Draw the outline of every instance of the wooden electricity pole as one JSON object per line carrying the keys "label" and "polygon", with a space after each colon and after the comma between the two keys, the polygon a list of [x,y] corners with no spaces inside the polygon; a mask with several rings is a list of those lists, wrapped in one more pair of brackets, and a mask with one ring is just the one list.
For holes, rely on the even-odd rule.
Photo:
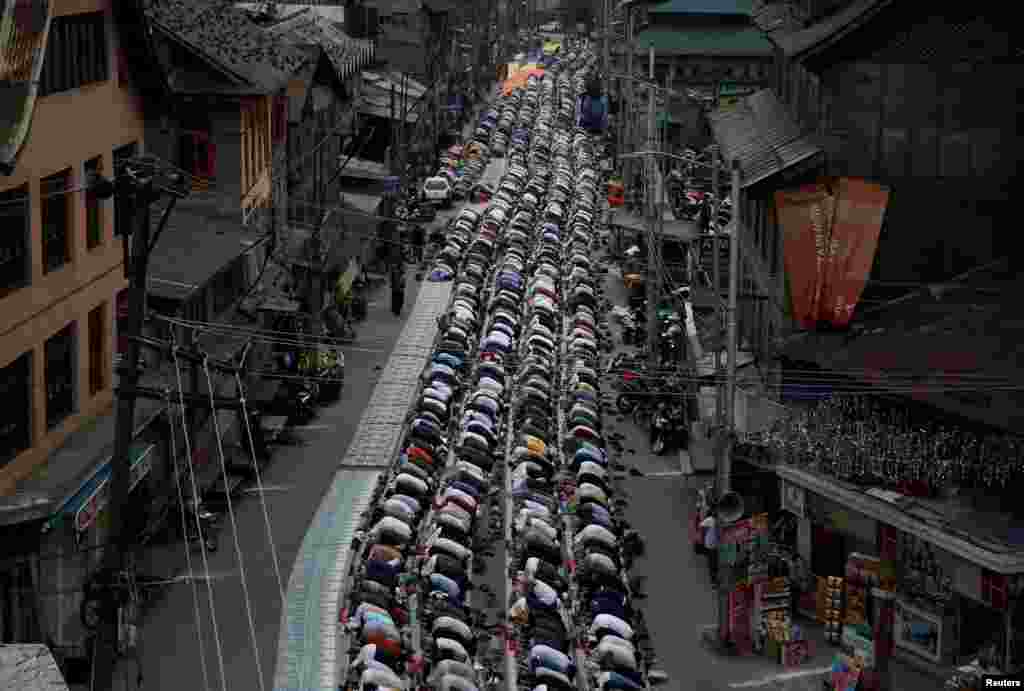
{"label": "wooden electricity pole", "polygon": [[133,224],[123,241],[130,244],[130,252],[126,249],[125,270],[128,275],[128,308],[124,334],[127,338],[127,351],[119,366],[113,455],[110,462],[110,497],[106,509],[110,518],[108,539],[103,556],[103,565],[99,582],[107,586],[104,593],[101,622],[96,635],[93,677],[95,691],[113,691],[116,687],[116,670],[120,644],[120,611],[130,595],[121,588],[121,575],[126,567],[126,556],[132,552],[134,540],[133,527],[126,524],[131,478],[131,447],[134,440],[136,398],[140,375],[139,365],[140,349],[137,339],[141,336],[145,315],[148,260],[154,244],[163,231],[178,198],[186,193],[182,190],[174,191],[152,236],[150,222],[151,205],[162,196],[154,180],[156,173],[148,163],[136,167],[129,161],[119,173],[118,194],[128,205]]}

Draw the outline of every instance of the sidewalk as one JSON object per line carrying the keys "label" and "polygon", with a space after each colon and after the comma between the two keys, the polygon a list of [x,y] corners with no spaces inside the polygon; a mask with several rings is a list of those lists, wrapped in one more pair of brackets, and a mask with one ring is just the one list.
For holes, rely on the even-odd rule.
{"label": "sidewalk", "polygon": [[[611,440],[612,462],[620,464],[622,494],[629,503],[624,516],[645,539],[647,557],[636,561],[632,574],[646,580],[647,606],[644,614],[659,661],[655,666],[666,671],[671,680],[663,687],[666,691],[724,691],[732,689],[776,689],[780,691],[820,691],[837,648],[825,642],[823,626],[797,618],[810,639],[815,641],[815,655],[798,668],[790,670],[762,656],[731,656],[718,653],[702,641],[703,632],[717,621],[717,598],[710,584],[705,556],[697,555],[688,543],[688,519],[695,506],[695,481],[687,450],[675,455],[658,456],[651,454],[646,430],[637,429],[630,418],[619,414],[615,408],[612,381],[606,381],[604,390],[606,435]],[[930,691],[941,687],[941,683],[896,660],[891,663],[894,691]],[[613,263],[602,261],[610,269],[604,276],[605,295],[614,306],[627,303],[627,292]],[[614,345],[610,357],[619,352],[636,352],[635,348],[621,345],[620,326],[609,318]]]}
{"label": "sidewalk", "polygon": [[341,666],[346,663],[347,646],[340,646],[338,615],[339,605],[347,580],[351,538],[379,479],[394,460],[409,409],[417,392],[422,370],[431,352],[437,332],[437,319],[447,307],[452,284],[424,282],[404,328],[363,412],[348,449],[337,465],[337,471],[303,540],[289,580],[285,606],[282,612],[277,660],[274,678],[274,689],[332,689],[338,687]]}

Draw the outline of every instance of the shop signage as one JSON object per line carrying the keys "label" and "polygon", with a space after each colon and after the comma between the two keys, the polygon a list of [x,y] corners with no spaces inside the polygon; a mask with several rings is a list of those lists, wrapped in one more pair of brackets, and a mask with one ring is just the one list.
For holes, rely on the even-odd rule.
{"label": "shop signage", "polygon": [[942,630],[942,620],[934,615],[927,613],[922,610],[909,606],[905,602],[897,601],[895,605],[894,618],[894,640],[897,647],[907,650],[936,663],[941,662],[941,653],[943,649]]}
{"label": "shop signage", "polygon": [[806,493],[805,489],[783,479],[781,483],[782,501],[782,509],[794,514],[799,518],[806,518]]}
{"label": "shop signage", "polygon": [[848,324],[864,289],[872,267],[889,196],[887,188],[860,179],[840,178],[836,186],[836,198],[835,215],[828,244],[828,251],[820,277],[819,318],[840,327]]}
{"label": "shop signage", "polygon": [[784,667],[789,668],[798,667],[813,656],[813,641],[806,640],[790,641],[784,644],[782,648],[782,662]]}
{"label": "shop signage", "polygon": [[751,519],[744,519],[723,528],[720,540],[720,544],[743,544],[749,541],[755,533]]}
{"label": "shop signage", "polygon": [[[110,486],[110,478],[109,476],[101,482],[76,513],[74,522],[75,528],[78,532],[83,532],[93,525],[98,515],[109,502]],[[156,445],[150,445],[132,462],[129,491],[132,491],[151,469],[152,463],[150,453]]]}

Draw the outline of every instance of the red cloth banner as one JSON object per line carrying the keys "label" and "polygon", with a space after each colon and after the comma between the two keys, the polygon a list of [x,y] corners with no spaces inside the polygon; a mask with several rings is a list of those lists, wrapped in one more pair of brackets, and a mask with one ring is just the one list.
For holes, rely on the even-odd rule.
{"label": "red cloth banner", "polygon": [[840,327],[846,326],[850,321],[870,274],[889,197],[889,189],[860,179],[840,178],[835,185],[835,205],[834,218],[822,258],[819,299],[817,307],[818,319]]}
{"label": "red cloth banner", "polygon": [[815,184],[792,190],[775,192],[775,200],[778,220],[783,236],[784,261],[789,285],[794,321],[801,327],[811,329],[817,324],[819,311],[818,307],[821,290],[821,271],[831,229],[835,201],[825,185]]}

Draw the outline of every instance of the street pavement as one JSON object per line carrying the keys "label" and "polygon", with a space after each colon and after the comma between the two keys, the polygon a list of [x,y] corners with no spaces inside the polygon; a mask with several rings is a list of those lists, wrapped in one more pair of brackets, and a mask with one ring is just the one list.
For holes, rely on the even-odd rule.
{"label": "street pavement", "polygon": [[[269,464],[261,474],[280,570],[286,584],[304,535],[336,471],[339,460],[356,433],[360,417],[351,413],[365,409],[381,372],[411,310],[397,318],[391,313],[387,287],[371,294],[367,319],[359,328],[360,340],[346,352],[346,380],[340,401],[323,409],[309,427],[295,431],[306,445],[277,447]],[[269,689],[277,649],[281,615],[281,599],[259,496],[248,492],[234,504],[249,600],[253,606],[253,618],[258,654],[253,652],[241,579],[230,523],[226,515],[220,528],[220,549],[209,556],[210,579],[228,689]],[[222,688],[206,585],[198,585],[201,637],[197,632],[192,586],[185,582],[169,586],[160,600],[150,607],[140,631],[140,655],[145,691],[212,690]],[[180,542],[153,547],[147,555],[145,571],[157,576],[186,576],[184,549]],[[126,689],[136,689],[136,667],[128,660],[122,666]],[[415,304],[421,285],[409,277],[406,305]],[[209,674],[209,688],[204,682],[199,651],[204,655]],[[195,550],[191,556],[196,573],[202,572],[201,555]]]}
{"label": "street pavement", "polygon": [[[138,664],[128,658],[119,665],[119,688],[151,691],[214,690],[223,688],[219,658],[223,660],[223,676],[227,689],[272,689],[278,648],[289,632],[281,630],[282,616],[281,595],[259,497],[251,491],[235,502],[239,546],[245,570],[246,597],[228,516],[220,528],[220,550],[209,555],[209,571],[214,607],[211,615],[208,586],[201,580],[196,590],[200,602],[196,605],[191,584],[184,581],[168,586],[158,601],[150,605],[139,631]],[[361,491],[328,495],[343,455],[359,431],[362,411],[367,407],[406,322],[413,319],[421,284],[408,271],[405,310],[398,319],[391,313],[389,288],[381,285],[370,297],[367,320],[359,326],[356,344],[346,350],[346,381],[340,401],[322,409],[310,425],[295,432],[304,445],[276,447],[271,461],[261,473],[280,573],[286,589],[301,546],[326,494],[335,503],[334,512],[346,516],[361,499]],[[156,576],[182,577],[187,575],[183,544],[178,542],[150,547],[139,568]],[[496,184],[504,170],[504,159],[490,161],[482,180]],[[332,630],[336,614],[313,611],[307,614]],[[454,209],[441,211],[435,223],[443,225],[465,205],[457,204]],[[255,650],[246,613],[246,598],[252,604]],[[193,572],[202,578],[201,554],[192,552]],[[213,633],[214,616],[219,634],[219,649]],[[412,353],[395,353],[392,357],[408,359]],[[467,126],[469,134],[475,126],[475,116]],[[414,354],[426,361],[428,352]],[[143,684],[137,684],[140,671]]]}
{"label": "street pavement", "polygon": [[[666,672],[670,681],[662,687],[666,691],[724,691],[735,688],[782,688],[794,691],[805,688],[820,691],[820,675],[831,659],[831,649],[821,644],[814,659],[795,670],[787,670],[762,657],[724,657],[701,644],[701,630],[716,623],[717,609],[715,594],[711,587],[705,557],[694,552],[688,540],[688,518],[695,509],[695,488],[711,477],[694,475],[686,453],[670,452],[660,457],[650,452],[648,431],[635,426],[630,416],[621,416],[615,408],[613,395],[606,395],[605,423],[608,439],[620,435],[621,450],[613,460],[623,465],[618,493],[628,502],[624,517],[646,540],[646,557],[636,560],[631,575],[641,578],[647,598],[640,602],[658,662],[655,667]],[[627,304],[628,296],[618,271],[609,271],[604,279],[605,294],[614,306]],[[611,356],[618,352],[636,352],[634,348],[621,345],[620,325],[609,319],[615,346]],[[611,378],[604,386],[611,393]]]}

